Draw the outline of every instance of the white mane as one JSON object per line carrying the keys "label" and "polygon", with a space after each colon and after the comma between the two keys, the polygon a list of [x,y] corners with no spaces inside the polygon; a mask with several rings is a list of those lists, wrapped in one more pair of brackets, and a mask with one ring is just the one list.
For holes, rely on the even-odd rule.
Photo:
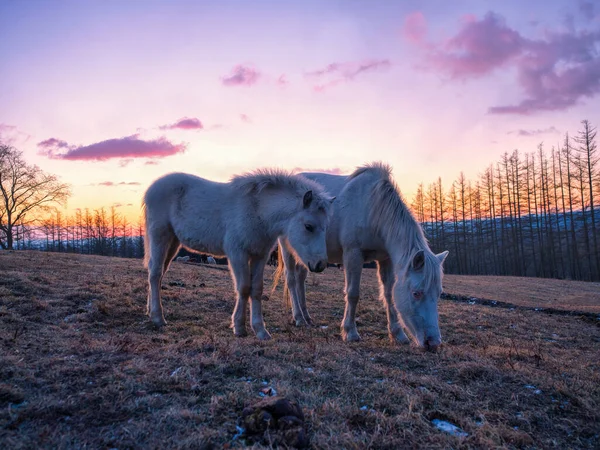
{"label": "white mane", "polygon": [[301,197],[309,190],[313,190],[313,201],[316,201],[319,207],[327,210],[328,206],[326,203],[328,200],[328,196],[321,185],[300,175],[295,175],[290,172],[280,169],[260,169],[235,176],[231,178],[230,182],[233,188],[239,190],[245,195],[259,194],[264,190],[268,188],[291,189],[297,196]]}

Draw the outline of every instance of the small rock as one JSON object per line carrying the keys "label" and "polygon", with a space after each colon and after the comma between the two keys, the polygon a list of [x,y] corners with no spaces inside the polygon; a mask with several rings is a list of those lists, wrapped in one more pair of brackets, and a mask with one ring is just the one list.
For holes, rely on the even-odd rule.
{"label": "small rock", "polygon": [[461,429],[455,425],[449,422],[443,420],[437,419],[433,419],[432,422],[438,429],[454,436],[461,437],[465,437],[469,435]]}

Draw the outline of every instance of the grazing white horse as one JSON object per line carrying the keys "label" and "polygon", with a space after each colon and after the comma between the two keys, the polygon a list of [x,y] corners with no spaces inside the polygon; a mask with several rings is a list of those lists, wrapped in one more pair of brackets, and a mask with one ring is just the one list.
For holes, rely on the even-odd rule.
{"label": "grazing white horse", "polygon": [[[386,308],[390,338],[398,342],[409,342],[403,327],[418,346],[434,350],[442,343],[438,322],[437,302],[442,291],[442,264],[448,253],[432,254],[421,228],[405,204],[391,176],[391,167],[382,163],[372,163],[359,168],[349,176],[339,176],[321,173],[306,173],[300,174],[319,183],[332,195],[336,196],[331,220],[327,233],[328,262],[342,263],[345,274],[346,307],[341,327],[343,339],[347,341],[360,341],[355,319],[362,268],[365,262],[377,261],[381,296]],[[306,307],[305,290],[306,271],[289,249],[284,236],[279,239],[282,263],[278,268],[275,280],[285,268],[286,282],[292,302],[293,318],[298,326],[310,324],[311,320]]]}
{"label": "grazing white horse", "polygon": [[208,256],[207,260],[207,264],[217,265],[215,264],[217,264],[215,258],[212,256]]}
{"label": "grazing white horse", "polygon": [[160,298],[161,280],[171,261],[182,245],[192,251],[227,257],[237,296],[231,324],[236,336],[246,335],[245,318],[247,299],[251,299],[251,324],[256,336],[262,340],[271,338],[264,325],[261,303],[264,267],[280,235],[284,236],[290,251],[312,271],[324,271],[327,257],[325,239],[332,199],[316,182],[278,170],[259,170],[252,173],[234,177],[229,183],[219,183],[182,173],[169,174],[153,182],[146,192],[144,198],[146,234],[145,239],[145,264],[149,272],[148,314],[156,326],[166,325]]}

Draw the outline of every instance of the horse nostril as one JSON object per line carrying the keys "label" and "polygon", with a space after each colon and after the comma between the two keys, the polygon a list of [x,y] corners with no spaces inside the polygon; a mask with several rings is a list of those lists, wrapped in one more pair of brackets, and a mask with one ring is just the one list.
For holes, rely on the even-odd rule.
{"label": "horse nostril", "polygon": [[307,264],[307,265],[310,272],[313,272],[313,269],[310,262]]}
{"label": "horse nostril", "polygon": [[324,270],[323,265],[321,261],[319,261],[316,266],[315,269],[316,272],[320,272]]}

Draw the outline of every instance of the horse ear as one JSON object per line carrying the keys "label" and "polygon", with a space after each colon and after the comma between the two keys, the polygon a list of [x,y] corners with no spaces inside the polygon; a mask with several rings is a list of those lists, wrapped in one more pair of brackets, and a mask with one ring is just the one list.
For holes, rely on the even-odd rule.
{"label": "horse ear", "polygon": [[448,255],[449,253],[449,251],[445,251],[443,252],[436,255],[436,256],[440,262],[440,264],[444,264],[443,263]]}
{"label": "horse ear", "polygon": [[303,198],[303,206],[304,208],[308,208],[311,204],[313,199],[313,195],[312,190],[310,190],[306,192]]}
{"label": "horse ear", "polygon": [[412,269],[415,271],[419,271],[423,269],[425,261],[425,257],[424,252],[423,250],[419,250],[414,256],[412,262]]}

